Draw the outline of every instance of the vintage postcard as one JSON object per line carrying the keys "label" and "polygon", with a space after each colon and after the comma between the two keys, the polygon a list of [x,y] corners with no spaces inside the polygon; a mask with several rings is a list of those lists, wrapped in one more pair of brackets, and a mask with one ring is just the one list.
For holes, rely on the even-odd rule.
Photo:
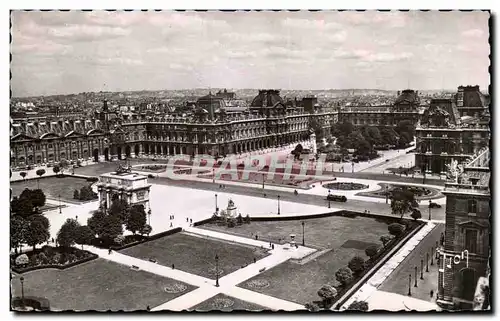
{"label": "vintage postcard", "polygon": [[305,311],[357,312],[385,311],[490,311],[491,208],[490,175],[490,11],[194,11],[156,10],[32,11],[15,10],[11,11],[10,112],[10,310],[19,312],[46,311]]}

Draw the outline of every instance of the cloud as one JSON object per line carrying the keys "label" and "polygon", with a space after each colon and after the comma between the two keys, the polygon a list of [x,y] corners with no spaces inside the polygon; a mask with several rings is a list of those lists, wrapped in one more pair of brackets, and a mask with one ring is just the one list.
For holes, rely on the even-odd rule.
{"label": "cloud", "polygon": [[462,35],[466,37],[479,37],[483,36],[484,33],[483,30],[479,29],[469,29],[471,30],[467,30],[463,32],[462,31]]}
{"label": "cloud", "polygon": [[282,26],[286,28],[305,29],[324,30],[322,31],[333,30],[337,30],[341,28],[341,25],[335,22],[328,22],[323,19],[303,19],[291,18],[287,18],[282,21]]}
{"label": "cloud", "polygon": [[70,39],[73,41],[93,41],[101,39],[110,39],[119,37],[123,37],[129,35],[131,31],[127,29],[119,27],[97,26],[91,25],[76,25],[67,25],[63,27],[53,27],[48,29],[48,34],[53,37],[58,38],[63,38]]}
{"label": "cloud", "polygon": [[366,60],[366,61],[377,62],[393,62],[405,60],[409,59],[409,58],[413,57],[413,53],[407,52],[403,52],[401,53],[381,53],[371,54],[365,57],[362,58]]}
{"label": "cloud", "polygon": [[327,38],[330,42],[337,43],[341,43],[345,41],[347,37],[347,32],[344,30],[338,32],[327,36]]}

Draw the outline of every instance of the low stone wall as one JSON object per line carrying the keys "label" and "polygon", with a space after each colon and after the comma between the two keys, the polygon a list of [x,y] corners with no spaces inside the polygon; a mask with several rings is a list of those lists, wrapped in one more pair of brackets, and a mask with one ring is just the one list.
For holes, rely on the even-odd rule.
{"label": "low stone wall", "polygon": [[98,258],[98,255],[91,253],[90,252],[90,256],[84,259],[70,263],[65,265],[51,264],[36,266],[25,268],[21,268],[14,266],[11,267],[12,271],[19,274],[25,273],[36,270],[43,269],[47,269],[51,268],[63,270],[84,263],[91,261]]}

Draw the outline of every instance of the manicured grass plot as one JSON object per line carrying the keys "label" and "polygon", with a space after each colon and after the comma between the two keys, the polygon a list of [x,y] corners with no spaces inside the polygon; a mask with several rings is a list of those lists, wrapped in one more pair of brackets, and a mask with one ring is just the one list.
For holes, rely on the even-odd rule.
{"label": "manicured grass plot", "polygon": [[183,233],[178,233],[173,235],[154,240],[125,249],[119,252],[127,255],[146,260],[153,258],[156,259],[158,264],[170,267],[174,264],[176,269],[191,273],[211,279],[215,279],[216,275],[216,267],[215,256],[218,255],[219,259],[219,277],[231,273],[244,266],[253,263],[254,258],[258,260],[268,255],[266,251],[258,248],[211,239],[187,235]]}
{"label": "manicured grass plot", "polygon": [[[146,272],[132,270],[130,267],[101,259],[97,259],[65,270],[49,269],[37,270],[23,274],[24,280],[24,296],[44,297],[50,300],[50,310],[77,310],[81,311],[90,310],[105,311],[110,310],[114,311],[123,310],[127,311],[144,310],[149,306],[153,308],[188,292],[194,289],[192,286],[170,279]],[[21,286],[17,276],[11,281],[12,287],[12,296],[21,296]],[[177,293],[171,293],[176,291],[167,291],[166,289],[175,288],[174,284],[179,284],[184,291]]]}
{"label": "manicured grass plot", "polygon": [[268,309],[252,303],[244,301],[222,294],[217,294],[217,295],[189,309],[191,311],[205,312],[206,311],[222,311],[226,312],[235,311],[259,311],[268,310]]}
{"label": "manicured grass plot", "polygon": [[295,239],[298,244],[302,244],[302,222],[304,222],[304,231],[305,245],[310,247],[327,248],[340,248],[346,241],[351,240],[363,241],[369,244],[374,243],[380,243],[380,236],[388,234],[387,225],[396,220],[386,219],[382,219],[359,216],[352,217],[332,216],[323,218],[301,220],[279,221],[253,221],[249,224],[244,224],[231,228],[214,224],[205,224],[199,227],[243,236],[250,238],[254,238],[257,233],[259,239],[276,242],[281,239],[289,243],[291,234],[296,235]]}
{"label": "manicured grass plot", "polygon": [[37,189],[39,187],[45,194],[48,198],[58,199],[58,195],[60,195],[62,201],[68,200],[74,202],[73,195],[75,189],[80,190],[82,187],[91,185],[92,183],[83,178],[67,176],[62,177],[50,176],[52,177],[41,178],[38,185],[37,179],[23,181],[11,182],[12,194],[14,196],[19,196],[25,188],[32,189]]}

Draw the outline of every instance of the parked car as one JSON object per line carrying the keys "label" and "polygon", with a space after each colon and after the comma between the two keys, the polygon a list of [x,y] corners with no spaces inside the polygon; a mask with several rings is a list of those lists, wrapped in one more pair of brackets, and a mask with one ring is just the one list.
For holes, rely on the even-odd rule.
{"label": "parked car", "polygon": [[347,200],[346,196],[342,195],[336,195],[330,194],[327,196],[327,200],[331,201],[342,202],[346,202]]}
{"label": "parked car", "polygon": [[441,205],[434,202],[431,202],[429,205],[430,208],[439,208],[443,207]]}

